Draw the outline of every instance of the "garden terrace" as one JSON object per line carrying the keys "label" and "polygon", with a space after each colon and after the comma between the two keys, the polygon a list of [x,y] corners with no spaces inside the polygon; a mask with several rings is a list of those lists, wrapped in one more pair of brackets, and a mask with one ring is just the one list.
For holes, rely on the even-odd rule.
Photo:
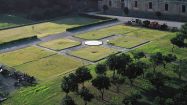
{"label": "garden terrace", "polygon": [[100,60],[105,58],[111,54],[117,53],[117,51],[115,49],[103,47],[101,46],[90,46],[82,48],[81,49],[69,52],[70,55],[80,58],[94,62],[96,62]]}
{"label": "garden terrace", "polygon": [[18,16],[5,14],[1,14],[0,17],[0,31],[2,29],[18,26],[32,23],[34,22],[32,21]]}
{"label": "garden terrace", "polygon": [[71,72],[82,65],[82,62],[78,60],[72,59],[72,58],[61,55],[55,55],[45,58],[29,63],[21,65],[16,67],[16,69],[24,73],[26,73],[37,78],[37,79],[42,80],[44,81],[49,79],[51,78],[55,78],[61,75]]}
{"label": "garden terrace", "polygon": [[16,40],[21,38],[30,37],[36,35],[40,38],[40,37],[44,37],[50,35],[52,35],[65,32],[67,28],[70,28],[79,26],[100,21],[99,19],[88,18],[86,17],[74,16],[76,17],[66,17],[59,19],[48,22],[47,22],[36,24],[20,27],[4,30],[0,31],[0,44],[6,42],[13,41],[11,40]]}
{"label": "garden terrace", "polygon": [[109,41],[108,44],[112,44],[110,45],[121,47],[130,49],[143,44],[149,42],[147,41],[136,37],[130,36],[122,36],[124,37],[120,37],[116,39]]}
{"label": "garden terrace", "polygon": [[0,54],[0,62],[7,65],[12,67],[13,66],[21,65],[22,64],[36,60],[49,56],[56,54],[53,52],[48,51],[35,47],[27,47],[29,48],[25,48],[18,50],[14,51]]}
{"label": "garden terrace", "polygon": [[58,51],[69,48],[77,46],[81,44],[80,42],[65,38],[64,39],[60,39],[54,40],[47,42],[40,43],[39,46],[40,46],[51,49],[57,51]]}
{"label": "garden terrace", "polygon": [[82,39],[90,40],[94,40],[101,39],[114,35],[119,34],[125,34],[136,30],[140,28],[133,27],[122,25],[116,25],[118,26],[114,26],[101,29],[97,30],[95,30],[88,32],[76,35],[74,36]]}

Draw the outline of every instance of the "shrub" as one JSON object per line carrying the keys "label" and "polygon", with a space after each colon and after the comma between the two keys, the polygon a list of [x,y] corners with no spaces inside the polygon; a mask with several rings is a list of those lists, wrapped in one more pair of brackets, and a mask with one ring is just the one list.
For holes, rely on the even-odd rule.
{"label": "shrub", "polygon": [[164,24],[160,26],[160,29],[163,30],[168,30],[168,25],[164,23]]}
{"label": "shrub", "polygon": [[149,26],[151,22],[149,20],[145,20],[144,22],[143,20],[143,26],[148,27],[149,27]]}

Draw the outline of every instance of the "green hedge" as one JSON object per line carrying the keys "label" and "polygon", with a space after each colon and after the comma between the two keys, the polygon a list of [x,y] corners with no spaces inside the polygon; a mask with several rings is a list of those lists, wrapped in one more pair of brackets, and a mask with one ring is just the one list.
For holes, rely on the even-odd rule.
{"label": "green hedge", "polygon": [[12,45],[19,43],[27,42],[28,41],[37,40],[38,38],[35,34],[34,36],[22,38],[14,40],[8,42],[0,43],[0,49],[1,49],[7,46]]}
{"label": "green hedge", "polygon": [[114,18],[115,19],[110,19],[97,22],[89,24],[76,27],[66,29],[66,31],[73,31],[81,29],[90,27],[103,24],[106,23],[118,21],[118,19]]}
{"label": "green hedge", "polygon": [[85,17],[93,18],[97,19],[106,20],[111,19],[115,19],[113,18],[107,17],[95,15],[93,15],[85,13],[81,13],[78,15]]}

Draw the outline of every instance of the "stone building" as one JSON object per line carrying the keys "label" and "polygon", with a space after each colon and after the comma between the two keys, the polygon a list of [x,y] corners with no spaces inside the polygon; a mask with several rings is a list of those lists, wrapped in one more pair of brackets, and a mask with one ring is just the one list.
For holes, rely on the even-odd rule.
{"label": "stone building", "polygon": [[114,9],[123,10],[124,7],[129,7],[127,8],[131,11],[140,12],[148,12],[152,13],[161,12],[163,14],[169,15],[184,16],[186,17],[187,15],[187,0],[99,0],[98,3],[99,9],[102,9],[104,5],[106,5],[110,8],[108,9]]}

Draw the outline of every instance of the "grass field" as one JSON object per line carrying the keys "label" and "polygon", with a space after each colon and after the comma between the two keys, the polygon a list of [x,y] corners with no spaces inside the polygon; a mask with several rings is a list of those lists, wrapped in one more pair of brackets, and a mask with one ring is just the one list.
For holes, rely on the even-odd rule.
{"label": "grass field", "polygon": [[0,31],[0,43],[7,42],[14,40],[31,36],[36,35],[39,37],[44,37],[50,35],[59,33],[64,32],[65,32],[67,28],[70,28],[87,24],[99,21],[98,19],[89,18],[76,16],[74,17],[68,17],[64,18],[49,22],[46,22],[38,24],[26,26],[12,29],[4,30]]}
{"label": "grass field", "polygon": [[149,40],[149,41],[157,39],[165,36],[169,34],[171,34],[171,32],[162,31],[150,29],[142,28],[140,30],[134,31],[123,35],[128,36],[130,36],[138,38],[145,40]]}
{"label": "grass field", "polygon": [[67,57],[60,55],[55,55],[45,58],[29,63],[22,65],[16,67],[16,69],[33,76],[40,80],[46,80],[50,78],[55,78],[58,76],[56,75],[61,75],[65,73],[69,72],[81,66],[82,65],[81,61],[72,59],[72,58]]}
{"label": "grass field", "polygon": [[153,42],[150,43],[146,45],[134,50],[135,51],[143,51],[147,53],[152,54],[157,52],[161,52],[165,54],[170,53],[174,53],[172,54],[178,55],[176,56],[180,59],[184,59],[187,58],[187,54],[186,51],[187,53],[187,48],[181,48],[175,47],[174,52],[172,52],[172,46],[170,42],[170,40],[171,38],[176,36],[176,34],[170,34],[168,35],[167,35],[163,37],[153,41]]}
{"label": "grass field", "polygon": [[48,42],[40,43],[39,45],[44,47],[49,48],[53,50],[59,51],[64,49],[76,46],[82,44],[80,42],[69,39],[65,38],[67,39],[61,39],[53,40]]}
{"label": "grass field", "polygon": [[20,17],[14,15],[2,14],[0,16],[0,29],[10,27],[22,25],[30,23],[34,22],[33,21]]}
{"label": "grass field", "polygon": [[136,30],[140,28],[133,27],[122,25],[116,25],[118,26],[114,26],[102,29],[96,30],[91,31],[86,33],[76,35],[75,37],[76,37],[89,40],[100,39],[110,36],[111,36],[115,34],[125,34],[129,32],[135,31]]}
{"label": "grass field", "polygon": [[109,41],[108,43],[115,46],[127,48],[132,48],[148,41],[138,38],[131,36],[133,37],[129,36],[123,36],[121,37],[120,37],[116,39]]}
{"label": "grass field", "polygon": [[27,47],[29,48],[25,48],[18,50],[14,51],[1,54],[0,55],[0,63],[7,64],[5,65],[11,66],[15,66],[28,62],[35,60],[37,60],[41,58],[55,54],[56,53],[51,52],[35,47]]}
{"label": "grass field", "polygon": [[136,46],[146,42],[149,41],[153,41],[157,39],[159,39],[163,37],[168,35],[175,34],[175,33],[168,32],[155,30],[142,28],[139,30],[138,30],[125,34],[121,34],[125,36],[118,37],[120,38],[110,40],[109,43],[110,44],[111,44],[115,46],[127,48],[132,48]]}
{"label": "grass field", "polygon": [[109,48],[98,46],[90,46],[92,47],[87,47],[74,51],[73,51],[68,54],[75,56],[85,59],[86,59],[90,61],[96,61],[104,58],[111,54],[116,53],[117,51],[111,48]]}

